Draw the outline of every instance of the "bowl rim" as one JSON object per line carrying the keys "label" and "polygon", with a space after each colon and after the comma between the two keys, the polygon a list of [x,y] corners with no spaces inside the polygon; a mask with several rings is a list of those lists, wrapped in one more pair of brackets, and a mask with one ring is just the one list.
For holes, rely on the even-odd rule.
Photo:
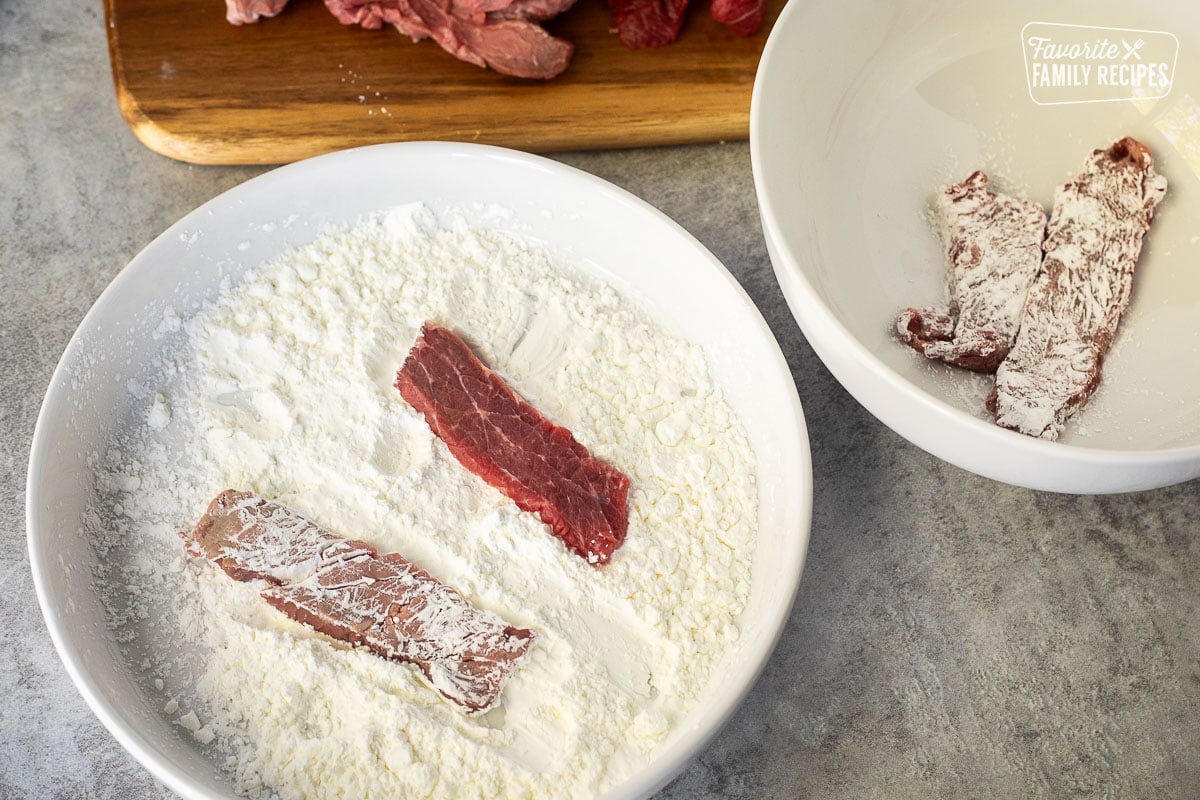
{"label": "bowl rim", "polygon": [[[70,383],[68,375],[81,350],[81,340],[132,280],[140,280],[153,249],[194,226],[214,205],[266,186],[298,180],[314,165],[335,165],[343,161],[381,157],[468,159],[475,163],[501,161],[556,176],[652,219],[654,223],[682,238],[715,270],[734,300],[744,305],[767,342],[776,368],[790,378],[791,372],[775,338],[762,314],[727,268],[698,239],[662,211],[631,192],[579,168],[542,156],[491,145],[436,141],[386,143],[346,149],[279,166],[221,192],[179,218],[144,246],[112,279],[85,314],[60,357],[43,398],[32,438],[25,491],[26,542],[35,591],[51,640],[74,686],[106,729],[150,773],[187,800],[212,797],[212,788],[195,782],[175,765],[117,708],[106,699],[69,634],[59,602],[49,590],[53,556],[46,547],[43,492],[50,481],[46,467],[57,422],[50,409]],[[745,681],[721,703],[707,725],[675,730],[644,768],[602,795],[604,800],[646,798],[675,778],[721,730],[751,691],[777,646],[794,606],[811,536],[813,482],[807,422],[793,381],[786,400],[796,427],[793,445],[799,468],[794,525],[785,540],[792,545],[777,553],[788,579],[787,593],[772,604],[752,659],[742,662]]]}

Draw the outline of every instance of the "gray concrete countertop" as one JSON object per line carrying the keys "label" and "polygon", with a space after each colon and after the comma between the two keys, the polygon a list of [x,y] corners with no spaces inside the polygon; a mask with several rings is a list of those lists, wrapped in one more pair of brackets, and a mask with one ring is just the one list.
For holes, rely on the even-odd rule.
{"label": "gray concrete countertop", "polygon": [[[944,464],[898,437],[863,410],[825,370],[790,317],[771,270],[760,230],[745,142],[632,151],[564,154],[554,157],[628,188],[679,221],[726,264],[760,307],[792,367],[809,424],[816,482],[811,548],[794,612],[762,677],[723,731],[659,797],[669,800],[701,798],[1194,797],[1200,792],[1200,593],[1200,495],[1198,483],[1124,496],[1062,497],[1003,486]],[[24,536],[25,468],[36,414],[56,361],[90,304],[131,257],[182,214],[264,169],[194,167],[157,156],[137,142],[118,115],[110,82],[101,4],[12,0],[0,3],[0,431],[0,580],[8,622],[0,633],[0,798],[147,798],[172,796],[121,748],[84,705],[49,641],[34,594]]]}

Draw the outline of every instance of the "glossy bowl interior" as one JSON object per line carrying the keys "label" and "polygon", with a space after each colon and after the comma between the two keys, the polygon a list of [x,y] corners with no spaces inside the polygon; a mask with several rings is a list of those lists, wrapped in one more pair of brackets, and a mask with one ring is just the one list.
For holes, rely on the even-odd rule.
{"label": "glossy bowl interior", "polygon": [[[767,245],[780,285],[802,331],[829,369],[859,402],[902,436],[946,461],[990,478],[1035,489],[1088,494],[1148,489],[1200,476],[1200,374],[1189,367],[1200,358],[1200,241],[1195,222],[1200,204],[1200,146],[1194,121],[1200,116],[1200,14],[1184,4],[1099,2],[970,4],[907,1],[852,12],[837,4],[790,2],[773,29],[756,77],[750,118],[753,171]],[[1056,187],[1080,171],[1087,154],[1129,134],[1148,144],[1171,187],[1156,216],[1136,273],[1133,299],[1105,364],[1101,388],[1056,443],[1038,440],[995,427],[982,407],[991,379],[932,362],[896,342],[891,326],[899,309],[945,302],[945,262],[928,213],[937,189],[984,168],[997,188],[1040,201],[1049,210]],[[1095,38],[1143,38],[1156,47],[1179,43],[1173,86],[1164,99],[1044,104],[1028,85],[1022,32],[1032,21],[1136,29],[1143,33],[1095,32]]]}
{"label": "glossy bowl interior", "polygon": [[638,300],[664,325],[705,348],[715,378],[744,422],[759,461],[760,531],[753,562],[751,595],[741,623],[742,637],[715,672],[706,696],[650,764],[608,794],[608,798],[647,797],[674,776],[717,730],[751,686],[773,648],[791,607],[807,549],[812,493],[807,434],[795,386],[779,348],[755,307],[724,267],[687,232],[641,200],[593,176],[548,160],[492,147],[436,143],[404,143],[343,152],[280,168],[215,198],[168,229],[130,263],[96,302],[66,349],[46,396],[34,436],[27,485],[28,544],[39,601],[60,656],[81,693],[112,734],[165,785],[186,798],[233,796],[211,755],[160,711],[162,699],[149,690],[137,665],[127,663],[108,629],[92,576],[99,557],[82,531],[81,517],[97,500],[90,458],[121,427],[146,416],[126,388],[170,341],[155,330],[169,305],[185,317],[216,294],[221,280],[305,244],[326,230],[347,228],[365,215],[412,201],[477,211],[481,217],[559,250]]}

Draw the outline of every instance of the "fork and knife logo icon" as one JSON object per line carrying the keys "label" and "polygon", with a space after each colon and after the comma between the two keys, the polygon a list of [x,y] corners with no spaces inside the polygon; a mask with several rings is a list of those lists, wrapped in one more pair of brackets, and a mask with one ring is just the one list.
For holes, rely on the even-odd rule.
{"label": "fork and knife logo icon", "polygon": [[1127,61],[1132,57],[1141,62],[1142,58],[1139,52],[1145,43],[1143,39],[1139,38],[1132,45],[1124,39],[1121,39],[1121,44],[1125,47],[1125,52],[1122,61]]}

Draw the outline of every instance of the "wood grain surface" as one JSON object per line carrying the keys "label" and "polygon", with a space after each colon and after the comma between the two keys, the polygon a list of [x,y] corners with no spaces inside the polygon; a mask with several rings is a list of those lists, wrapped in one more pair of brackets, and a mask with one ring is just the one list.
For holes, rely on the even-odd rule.
{"label": "wood grain surface", "polygon": [[376,31],[340,25],[318,0],[293,0],[279,16],[242,27],[226,23],[222,0],[105,0],[109,49],[118,104],[135,135],[151,149],[173,158],[200,164],[278,164],[349,147],[394,141],[441,140],[495,144],[533,152],[624,147],[745,139],[748,135],[750,98],[757,65],[770,28],[786,0],[768,0],[767,24],[754,37],[738,37],[711,19],[705,0],[695,0],[680,38],[664,48],[628,51],[613,33],[606,0],[584,0],[545,27],[577,45],[569,70],[549,82],[511,78],[459,61],[428,40],[415,43],[392,28]]}

